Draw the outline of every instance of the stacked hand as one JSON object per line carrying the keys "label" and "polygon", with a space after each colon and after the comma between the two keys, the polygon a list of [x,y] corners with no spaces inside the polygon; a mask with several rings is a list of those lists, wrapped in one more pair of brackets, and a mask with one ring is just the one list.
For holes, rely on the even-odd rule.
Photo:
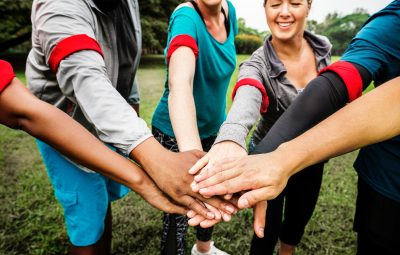
{"label": "stacked hand", "polygon": [[206,198],[199,194],[191,190],[190,185],[193,181],[193,176],[188,173],[188,169],[196,163],[204,154],[204,152],[198,151],[192,151],[177,153],[172,152],[165,149],[153,138],[149,138],[137,147],[132,152],[131,156],[136,159],[161,190],[173,200],[177,204],[181,205],[186,208],[192,210],[206,219],[211,220],[221,220],[221,218],[229,219],[230,215],[236,212],[237,208],[230,202],[216,196],[214,197]]}
{"label": "stacked hand", "polygon": [[[277,152],[267,154],[244,156],[238,153],[233,156],[235,157],[216,158],[213,149],[211,149],[209,153],[205,156],[188,171],[193,174],[198,173],[194,178],[195,182],[191,185],[193,190],[206,197],[231,194],[241,192],[238,202],[239,209],[254,207],[254,229],[256,234],[260,237],[264,236],[265,216],[267,204],[266,201],[273,199],[281,193],[287,183],[289,176],[285,162],[284,154]],[[210,222],[206,221],[199,223],[202,227]],[[189,217],[199,217],[191,213]],[[192,223],[197,223],[199,222],[193,220]]]}

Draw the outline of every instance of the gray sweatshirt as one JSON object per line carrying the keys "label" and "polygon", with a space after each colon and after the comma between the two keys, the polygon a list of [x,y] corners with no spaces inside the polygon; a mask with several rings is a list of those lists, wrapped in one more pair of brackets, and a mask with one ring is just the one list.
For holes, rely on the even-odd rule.
{"label": "gray sweatshirt", "polygon": [[[286,77],[286,68],[279,59],[271,43],[271,37],[268,37],[264,45],[254,52],[251,57],[240,65],[238,77],[239,82],[244,79],[250,79],[262,85],[266,90],[268,97],[269,105],[267,111],[261,114],[260,120],[253,134],[253,139],[256,144],[261,141],[275,122],[280,116],[289,106],[300,92]],[[262,103],[262,92],[252,84],[247,84],[238,88],[233,103],[226,120],[222,125],[215,143],[229,140],[235,142],[246,149],[246,138],[251,129],[260,116],[260,110]],[[315,59],[318,71],[330,64],[331,45],[329,41],[326,37],[315,35],[305,30],[304,37],[314,51]]]}
{"label": "gray sweatshirt", "polygon": [[[54,105],[67,113],[104,142],[114,146],[126,156],[137,146],[152,135],[145,121],[139,118],[134,110],[127,102],[138,102],[133,94],[137,91],[136,84],[132,84],[130,98],[123,98],[116,89],[119,67],[116,32],[113,24],[107,16],[99,10],[92,0],[34,0],[32,8],[32,48],[27,61],[26,76],[29,89],[40,99]],[[85,35],[95,40],[99,44],[104,57],[94,50],[80,50],[64,58],[61,62],[56,72],[52,71],[49,64],[52,52],[62,40],[77,35]],[[141,50],[141,33],[138,0],[126,0],[130,12],[137,44],[137,53],[134,63],[134,71],[138,68]],[[76,43],[68,46],[75,47]]]}

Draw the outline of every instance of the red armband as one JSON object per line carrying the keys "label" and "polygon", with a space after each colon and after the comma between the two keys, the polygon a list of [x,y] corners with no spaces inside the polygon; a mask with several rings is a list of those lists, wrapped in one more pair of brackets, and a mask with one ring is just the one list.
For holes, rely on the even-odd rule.
{"label": "red armband", "polygon": [[52,71],[55,73],[57,72],[60,62],[67,57],[72,54],[79,51],[86,50],[92,50],[97,52],[104,58],[103,53],[99,44],[96,40],[90,37],[85,34],[77,34],[79,35],[74,35],[61,40],[57,44],[53,49],[50,55],[49,61],[49,65]]}
{"label": "red armband", "polygon": [[232,93],[232,101],[233,101],[237,91],[239,87],[246,85],[252,86],[256,88],[261,92],[262,96],[262,103],[260,111],[262,113],[268,112],[267,111],[269,104],[269,99],[265,88],[263,84],[259,81],[255,79],[249,78],[245,78],[238,81],[235,86]]}
{"label": "red armband", "polygon": [[178,48],[182,46],[189,47],[193,52],[196,58],[197,59],[199,52],[198,46],[194,38],[188,35],[178,35],[171,40],[167,53],[167,58],[166,56],[167,64],[168,64],[170,59],[172,55]]}
{"label": "red armband", "polygon": [[339,61],[322,69],[319,73],[320,74],[329,71],[336,73],[343,81],[344,82],[348,92],[349,102],[351,102],[356,99],[362,95],[363,82],[360,74],[358,71],[351,63],[343,61]]}
{"label": "red armband", "polygon": [[0,93],[9,85],[15,76],[15,74],[11,65],[11,64],[6,61],[2,60],[0,60]]}

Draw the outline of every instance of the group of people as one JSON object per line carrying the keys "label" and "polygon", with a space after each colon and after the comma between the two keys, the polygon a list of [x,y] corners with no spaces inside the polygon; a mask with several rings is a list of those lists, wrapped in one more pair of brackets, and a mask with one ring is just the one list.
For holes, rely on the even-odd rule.
{"label": "group of people", "polygon": [[[165,212],[161,250],[161,254],[185,254],[185,236],[188,225],[198,226],[192,254],[228,254],[215,247],[212,241],[212,226],[223,220],[228,222],[238,209],[254,207],[254,234],[250,254],[272,254],[279,239],[279,254],[293,254],[316,205],[322,180],[324,162],[331,157],[362,147],[354,167],[359,175],[357,204],[354,227],[358,234],[358,254],[398,254],[400,199],[400,159],[398,137],[400,133],[399,93],[400,57],[400,40],[395,36],[400,28],[400,0],[394,1],[367,21],[338,63],[330,64],[331,46],[328,38],[305,31],[306,20],[313,0],[265,0],[263,4],[271,34],[251,57],[240,65],[238,79],[232,95],[233,103],[227,117],[225,112],[227,88],[236,65],[235,37],[238,31],[235,9],[229,0],[192,0],[178,6],[170,17],[165,55],[167,70],[164,92],[152,118],[152,132],[138,115],[140,99],[136,76],[142,45],[138,2],[134,0],[34,0],[32,11],[32,49],[27,60],[26,74],[29,92],[15,76],[9,63],[0,60],[0,121],[7,126],[24,130],[35,137],[57,199],[63,207],[71,254],[111,254],[111,202],[123,197],[131,189],[143,197],[148,203]],[[358,99],[372,80],[379,88]],[[259,118],[258,124],[251,138],[247,153],[246,137]]]}

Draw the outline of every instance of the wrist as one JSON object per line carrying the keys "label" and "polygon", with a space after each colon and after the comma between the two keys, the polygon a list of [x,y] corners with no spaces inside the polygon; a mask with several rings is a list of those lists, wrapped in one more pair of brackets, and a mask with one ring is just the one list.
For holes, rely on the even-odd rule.
{"label": "wrist", "polygon": [[134,160],[141,165],[145,172],[152,176],[155,174],[156,169],[155,164],[160,165],[160,161],[164,161],[170,158],[172,152],[169,151],[162,146],[154,137],[151,137],[140,144],[130,153],[130,157]]}
{"label": "wrist", "polygon": [[[307,155],[306,151],[305,153],[305,148],[295,149],[297,148],[288,142],[287,142],[282,144],[272,153],[276,153],[280,158],[281,156],[280,162],[282,162],[282,174],[286,175],[288,178],[301,170],[307,166],[305,166],[305,162]],[[290,157],[287,156],[290,155]]]}

